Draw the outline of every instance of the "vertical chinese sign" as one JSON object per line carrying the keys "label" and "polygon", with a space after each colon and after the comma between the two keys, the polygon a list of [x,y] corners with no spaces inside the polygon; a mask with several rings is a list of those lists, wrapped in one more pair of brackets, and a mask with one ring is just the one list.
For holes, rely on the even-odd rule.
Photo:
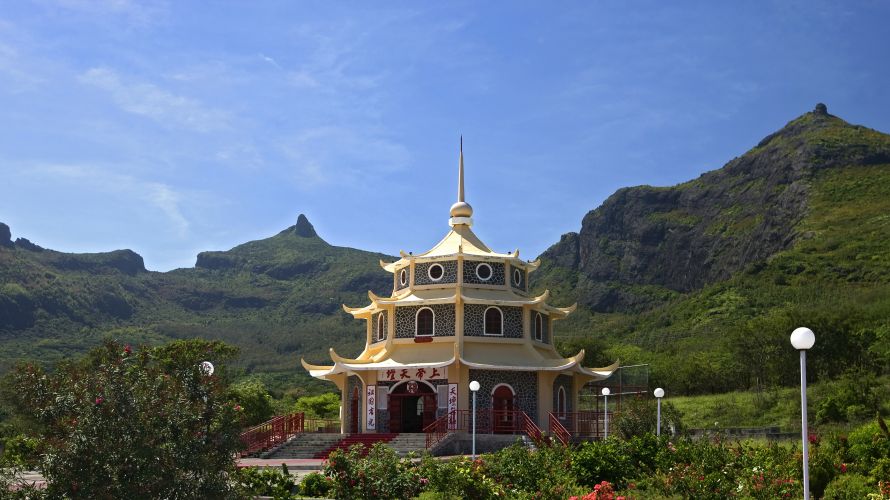
{"label": "vertical chinese sign", "polygon": [[366,426],[367,430],[376,430],[376,385],[368,385],[366,389],[366,409],[367,413],[366,418],[367,424]]}
{"label": "vertical chinese sign", "polygon": [[457,384],[448,384],[447,415],[448,413],[448,430],[456,430],[458,417],[457,416]]}

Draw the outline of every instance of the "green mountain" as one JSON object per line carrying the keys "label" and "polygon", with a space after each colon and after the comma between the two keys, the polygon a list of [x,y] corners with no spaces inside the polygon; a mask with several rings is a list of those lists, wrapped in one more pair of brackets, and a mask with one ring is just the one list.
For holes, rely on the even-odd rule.
{"label": "green mountain", "polygon": [[245,243],[228,251],[199,253],[195,267],[162,273],[146,271],[141,257],[128,249],[98,254],[71,254],[46,250],[22,238],[11,241],[9,227],[0,225],[0,372],[9,368],[16,360],[31,358],[50,362],[88,349],[110,334],[129,342],[157,342],[178,338],[199,337],[224,340],[242,348],[240,361],[245,372],[261,373],[272,379],[312,384],[298,363],[301,355],[322,359],[332,344],[346,351],[358,350],[363,343],[364,326],[339,310],[342,303],[357,304],[367,300],[367,290],[383,293],[392,288],[391,275],[379,269],[378,260],[392,258],[385,255],[330,245],[318,236],[306,216],[300,215],[296,224],[267,239]]}
{"label": "green mountain", "polygon": [[[794,326],[809,325],[818,336],[809,361],[815,377],[834,377],[852,368],[888,374],[890,353],[890,135],[841,121],[820,104],[721,168],[674,187],[644,186],[622,189],[584,217],[580,232],[566,234],[542,255],[542,268],[532,276],[535,289],[550,288],[557,303],[579,302],[579,310],[558,327],[565,351],[587,346],[589,363],[650,363],[652,380],[676,393],[718,392],[761,385],[794,384],[797,374],[796,356],[787,339]],[[299,367],[299,356],[321,363],[331,345],[343,353],[357,352],[363,344],[363,325],[340,311],[340,304],[366,304],[368,290],[385,295],[392,287],[391,276],[377,265],[385,255],[329,245],[302,214],[295,225],[272,237],[239,245],[231,250],[199,253],[195,267],[162,273],[146,271],[140,256],[129,250],[95,254],[70,254],[44,249],[22,237],[12,241],[9,228],[0,223],[0,373],[20,359],[57,360],[97,345],[106,334],[134,343],[194,337],[224,340],[240,347],[242,370],[264,376],[273,387],[311,391],[326,386],[313,380]]]}
{"label": "green mountain", "polygon": [[831,116],[822,103],[724,166],[683,184],[665,188],[646,186],[621,189],[584,217],[580,232],[566,234],[542,255],[543,266],[536,277],[538,288],[550,288],[559,301],[578,300],[581,310],[560,331],[577,336],[566,343],[589,345],[594,352],[606,352],[601,361],[619,356],[624,363],[651,363],[654,381],[680,392],[716,392],[765,384],[793,383],[797,373],[796,357],[787,338],[795,326],[809,325],[818,335],[811,357],[814,375],[832,377],[852,367],[887,373],[890,356],[890,136]]}

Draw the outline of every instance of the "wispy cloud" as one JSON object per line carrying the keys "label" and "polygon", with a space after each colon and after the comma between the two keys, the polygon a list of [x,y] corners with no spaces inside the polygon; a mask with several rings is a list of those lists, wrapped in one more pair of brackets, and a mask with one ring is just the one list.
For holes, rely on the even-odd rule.
{"label": "wispy cloud", "polygon": [[371,132],[346,127],[332,126],[324,126],[304,130],[281,145],[282,152],[293,164],[299,185],[304,188],[310,188],[337,180],[343,182],[361,182],[373,176],[401,170],[407,166],[410,160],[410,153],[403,145]]}
{"label": "wispy cloud", "polygon": [[132,81],[125,81],[112,69],[100,67],[90,69],[77,78],[81,83],[92,86],[108,92],[115,103],[124,111],[149,118],[165,126],[173,126],[201,132],[207,132],[226,128],[229,120],[228,114],[224,111],[206,107],[196,100],[171,93],[151,83]]}
{"label": "wispy cloud", "polygon": [[62,179],[70,183],[128,200],[136,200],[147,204],[165,215],[181,238],[188,234],[190,224],[182,210],[182,205],[186,197],[170,185],[160,182],[148,181],[124,174],[120,174],[104,169],[88,165],[74,164],[40,164],[27,169],[29,175],[45,177],[50,176],[55,180]]}

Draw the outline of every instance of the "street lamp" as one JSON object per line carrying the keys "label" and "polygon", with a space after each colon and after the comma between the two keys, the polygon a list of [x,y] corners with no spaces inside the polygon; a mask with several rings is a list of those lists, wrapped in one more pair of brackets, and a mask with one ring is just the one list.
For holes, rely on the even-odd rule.
{"label": "street lamp", "polygon": [[657,400],[657,424],[656,435],[660,437],[661,417],[661,400],[664,396],[664,390],[661,388],[656,388],[654,391],[654,395]]}
{"label": "street lamp", "polygon": [[212,376],[215,370],[214,366],[211,362],[207,361],[203,361],[200,365],[200,369],[203,374],[207,376]]}
{"label": "street lamp", "polygon": [[604,428],[605,430],[604,435],[604,439],[608,439],[608,396],[610,395],[610,391],[608,387],[602,387],[601,393],[604,397],[605,412],[604,417]]}
{"label": "street lamp", "polygon": [[807,399],[806,394],[806,351],[814,345],[815,341],[815,336],[811,329],[803,327],[799,327],[792,332],[790,339],[792,346],[800,352],[801,396],[802,447],[803,449],[803,477],[804,499],[809,499],[808,449]]}
{"label": "street lamp", "polygon": [[480,388],[480,383],[477,381],[470,381],[469,388],[472,393],[472,459],[475,460],[476,458],[476,396],[477,392]]}

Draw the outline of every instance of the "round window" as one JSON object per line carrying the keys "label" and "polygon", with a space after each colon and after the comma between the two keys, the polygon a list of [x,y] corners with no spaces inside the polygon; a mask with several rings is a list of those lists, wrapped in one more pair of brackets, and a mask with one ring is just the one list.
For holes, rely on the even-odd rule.
{"label": "round window", "polygon": [[433,281],[437,281],[441,280],[444,274],[444,268],[439,264],[432,264],[428,269],[428,277]]}
{"label": "round window", "polygon": [[513,281],[516,286],[521,286],[522,284],[522,273],[519,269],[515,269],[513,273]]}
{"label": "round window", "polygon": [[476,268],[476,274],[479,279],[483,281],[487,281],[491,278],[493,273],[492,269],[490,265],[485,263],[479,263]]}
{"label": "round window", "polygon": [[402,269],[399,274],[399,282],[401,286],[405,286],[407,284],[408,280],[408,273],[407,269]]}

